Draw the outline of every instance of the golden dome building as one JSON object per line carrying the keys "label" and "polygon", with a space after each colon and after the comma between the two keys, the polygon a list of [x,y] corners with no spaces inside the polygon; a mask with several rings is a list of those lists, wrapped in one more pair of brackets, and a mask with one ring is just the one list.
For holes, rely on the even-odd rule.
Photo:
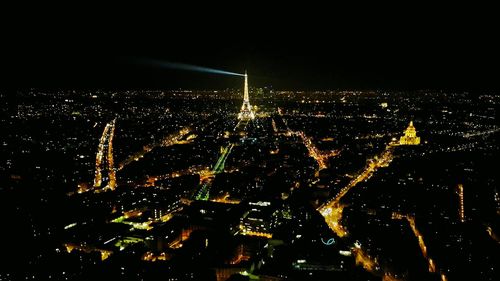
{"label": "golden dome building", "polygon": [[416,132],[416,130],[413,124],[413,121],[410,121],[409,125],[405,131],[404,130],[404,135],[400,138],[399,143],[401,145],[419,145],[420,143],[420,137],[417,137]]}

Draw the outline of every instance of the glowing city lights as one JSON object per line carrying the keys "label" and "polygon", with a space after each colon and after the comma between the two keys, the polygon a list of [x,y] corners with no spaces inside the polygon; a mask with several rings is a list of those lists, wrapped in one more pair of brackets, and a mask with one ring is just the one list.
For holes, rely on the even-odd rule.
{"label": "glowing city lights", "polygon": [[457,187],[458,191],[459,201],[459,216],[460,220],[462,223],[465,222],[465,218],[464,203],[464,189],[462,184],[459,184]]}

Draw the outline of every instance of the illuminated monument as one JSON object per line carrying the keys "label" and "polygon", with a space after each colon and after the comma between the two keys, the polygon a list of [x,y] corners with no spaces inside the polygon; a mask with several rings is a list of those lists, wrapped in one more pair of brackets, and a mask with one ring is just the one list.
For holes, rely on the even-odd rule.
{"label": "illuminated monument", "polygon": [[255,118],[255,115],[249,102],[248,80],[248,76],[245,70],[244,94],[244,98],[242,106],[239,114],[238,115],[238,119],[241,120],[250,120]]}
{"label": "illuminated monument", "polygon": [[410,121],[409,125],[405,131],[404,132],[404,136],[401,137],[399,143],[401,145],[419,145],[420,143],[420,137],[417,137],[415,128],[413,125],[413,121]]}

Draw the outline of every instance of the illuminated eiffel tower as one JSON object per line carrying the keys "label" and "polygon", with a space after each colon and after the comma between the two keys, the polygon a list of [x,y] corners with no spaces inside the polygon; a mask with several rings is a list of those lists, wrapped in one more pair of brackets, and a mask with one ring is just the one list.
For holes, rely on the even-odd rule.
{"label": "illuminated eiffel tower", "polygon": [[248,76],[245,70],[244,94],[244,97],[242,106],[239,114],[238,115],[238,119],[247,121],[255,118],[255,115],[253,111],[249,101],[248,80]]}

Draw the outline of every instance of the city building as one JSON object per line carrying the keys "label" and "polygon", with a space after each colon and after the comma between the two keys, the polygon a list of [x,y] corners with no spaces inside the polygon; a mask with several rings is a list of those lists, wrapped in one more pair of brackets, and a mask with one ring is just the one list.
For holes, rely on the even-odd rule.
{"label": "city building", "polygon": [[405,131],[404,130],[404,134],[400,139],[399,144],[402,145],[419,145],[420,143],[420,137],[417,137],[416,132],[416,130],[413,124],[413,121],[410,121],[409,125]]}

